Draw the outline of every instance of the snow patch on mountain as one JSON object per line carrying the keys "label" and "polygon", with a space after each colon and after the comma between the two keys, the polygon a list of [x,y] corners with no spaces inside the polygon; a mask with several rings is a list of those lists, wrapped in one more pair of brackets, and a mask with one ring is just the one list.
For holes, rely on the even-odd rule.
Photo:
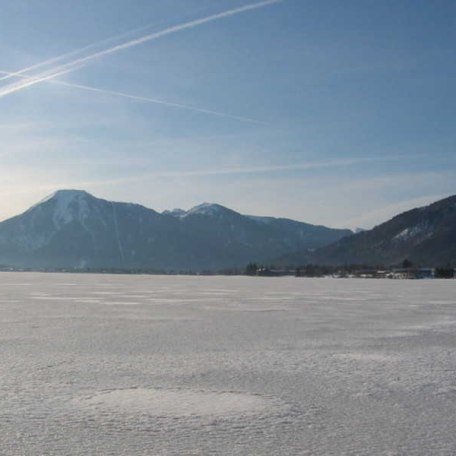
{"label": "snow patch on mountain", "polygon": [[162,214],[167,215],[173,216],[178,218],[182,217],[186,215],[187,211],[184,210],[179,208],[176,208],[172,210],[166,210],[162,212]]}
{"label": "snow patch on mountain", "polygon": [[62,190],[55,193],[55,194],[49,199],[54,202],[55,206],[53,217],[54,226],[58,229],[62,226],[70,223],[75,220],[79,221],[84,227],[84,221],[89,217],[89,207],[87,199],[88,194],[86,192],[75,190]]}
{"label": "snow patch on mountain", "polygon": [[168,210],[163,211],[163,214],[173,216],[177,218],[184,218],[190,215],[196,215],[212,216],[219,215],[230,210],[218,204],[206,202],[193,207],[187,211],[179,208],[173,209],[172,211]]}
{"label": "snow patch on mountain", "polygon": [[204,202],[205,203],[203,203],[192,208],[188,211],[187,211],[186,215],[195,214],[203,215],[207,215],[211,216],[219,214],[226,211],[227,209],[222,206],[218,204],[216,204]]}
{"label": "snow patch on mountain", "polygon": [[393,240],[398,241],[407,241],[418,236],[422,237],[423,236],[428,236],[431,234],[428,225],[424,223],[419,224],[411,227],[406,228],[394,236]]}

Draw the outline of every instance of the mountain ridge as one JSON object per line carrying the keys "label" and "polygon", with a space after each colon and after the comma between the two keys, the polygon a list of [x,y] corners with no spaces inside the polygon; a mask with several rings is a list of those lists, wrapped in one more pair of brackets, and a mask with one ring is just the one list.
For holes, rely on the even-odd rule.
{"label": "mountain ridge", "polygon": [[399,265],[406,259],[416,264],[431,266],[456,265],[456,194],[425,206],[412,209],[399,214],[387,221],[370,229],[339,240],[332,244],[318,249],[309,259],[316,264],[337,265],[347,264],[394,265]]}
{"label": "mountain ridge", "polygon": [[186,270],[192,271],[211,270],[243,266],[250,261],[267,262],[282,254],[300,249],[310,249],[330,243],[352,233],[348,230],[340,230],[284,219],[268,218],[268,223],[251,218],[218,204],[206,203],[196,206],[187,211],[166,211],[162,213],[135,203],[114,202],[98,198],[82,190],[63,189],[54,193],[22,213],[0,223],[0,264],[16,267],[57,268],[133,268],[156,269],[165,271]]}
{"label": "mountain ridge", "polygon": [[425,206],[406,211],[371,229],[357,232],[314,225],[285,218],[245,215],[216,203],[203,203],[186,210],[181,209],[159,212],[139,204],[128,202],[115,202],[98,198],[83,190],[63,189],[50,195],[20,214],[0,223],[0,265],[20,268],[47,268],[98,269],[102,268],[141,269],[167,271],[209,271],[243,267],[250,262],[291,266],[298,266],[311,263],[330,266],[356,264],[393,266],[401,264],[405,259],[424,266],[456,265],[456,194]]}

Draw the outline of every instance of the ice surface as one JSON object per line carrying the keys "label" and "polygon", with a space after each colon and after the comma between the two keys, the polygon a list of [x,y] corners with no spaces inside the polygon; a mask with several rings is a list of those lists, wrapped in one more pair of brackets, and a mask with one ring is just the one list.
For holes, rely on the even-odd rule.
{"label": "ice surface", "polygon": [[456,417],[456,281],[406,281],[223,277],[184,277],[4,273],[0,275],[0,455],[207,455],[456,455],[455,421]]}
{"label": "ice surface", "polygon": [[114,390],[75,400],[74,403],[80,407],[92,409],[108,409],[115,413],[118,412],[173,417],[208,416],[226,417],[232,415],[240,415],[262,411],[268,407],[268,402],[259,396],[251,395],[235,392],[211,392],[184,390],[167,390],[138,388]]}

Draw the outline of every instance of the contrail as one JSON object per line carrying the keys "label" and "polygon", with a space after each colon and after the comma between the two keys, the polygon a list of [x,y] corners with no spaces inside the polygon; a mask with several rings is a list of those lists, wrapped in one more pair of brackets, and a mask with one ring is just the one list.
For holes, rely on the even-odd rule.
{"label": "contrail", "polygon": [[282,2],[284,0],[266,0],[260,2],[229,10],[191,21],[169,27],[157,32],[140,37],[112,47],[75,60],[66,64],[61,65],[47,72],[37,75],[34,80],[26,81],[20,83],[9,85],[0,90],[0,97],[8,95],[29,86],[48,80],[53,79],[59,75],[69,72],[92,60],[132,47],[151,41],[159,39],[165,36],[196,27],[214,21],[271,5]]}
{"label": "contrail", "polygon": [[[262,121],[246,117],[235,115],[184,104],[172,102],[164,100],[128,94],[123,92],[113,91],[98,88],[90,86],[66,82],[54,79],[48,81],[56,84],[74,88],[81,89],[97,93],[118,97],[124,98],[136,101],[145,102],[196,112],[221,117],[229,118],[234,120],[262,125],[267,125],[267,123]],[[35,78],[29,77],[12,72],[0,70],[0,74],[10,75],[8,76],[23,78],[33,84]]]}
{"label": "contrail", "polygon": [[[18,75],[18,76],[23,78],[23,81],[8,85],[5,89],[5,94],[0,88],[0,97],[9,94],[38,83],[49,80],[49,76],[48,72],[42,74],[35,77],[29,77]],[[57,72],[52,73],[53,78],[63,75],[70,72],[76,68],[72,67],[74,68],[61,69]],[[16,73],[9,73],[12,77],[17,75]],[[8,73],[2,71],[2,73]],[[82,66],[81,64],[77,67]]]}
{"label": "contrail", "polygon": [[149,29],[154,25],[150,24],[149,25],[131,30],[127,32],[116,36],[110,37],[95,43],[92,43],[83,47],[60,55],[35,64],[22,69],[15,72],[0,72],[1,73],[5,73],[6,76],[0,77],[0,82],[14,77],[25,76],[25,74],[35,69],[42,67],[47,66],[51,64],[65,59],[82,53],[87,50],[92,49],[122,38],[147,29]]}
{"label": "contrail", "polygon": [[171,107],[183,109],[196,112],[229,118],[240,121],[264,125],[267,123],[250,118],[235,115],[212,110],[210,110],[189,105],[171,102],[163,100],[140,96],[133,95],[121,92],[106,90],[84,85],[69,83],[61,81],[53,81],[63,85],[86,90],[98,93],[125,98],[133,100],[153,103]]}

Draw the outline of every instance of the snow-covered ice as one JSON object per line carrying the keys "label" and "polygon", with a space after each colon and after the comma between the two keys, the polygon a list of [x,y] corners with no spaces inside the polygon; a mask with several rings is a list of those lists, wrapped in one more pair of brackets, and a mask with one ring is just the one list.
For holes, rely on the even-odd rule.
{"label": "snow-covered ice", "polygon": [[216,392],[184,390],[168,390],[149,388],[132,388],[103,392],[89,397],[76,399],[74,403],[80,407],[98,409],[108,409],[112,412],[132,414],[142,413],[146,415],[168,417],[194,417],[215,416],[222,417],[259,412],[271,406],[265,399],[258,396],[234,392]]}
{"label": "snow-covered ice", "polygon": [[456,281],[405,281],[333,279],[87,275],[23,273],[1,273],[0,278],[0,455],[8,455],[249,455],[456,455]]}

